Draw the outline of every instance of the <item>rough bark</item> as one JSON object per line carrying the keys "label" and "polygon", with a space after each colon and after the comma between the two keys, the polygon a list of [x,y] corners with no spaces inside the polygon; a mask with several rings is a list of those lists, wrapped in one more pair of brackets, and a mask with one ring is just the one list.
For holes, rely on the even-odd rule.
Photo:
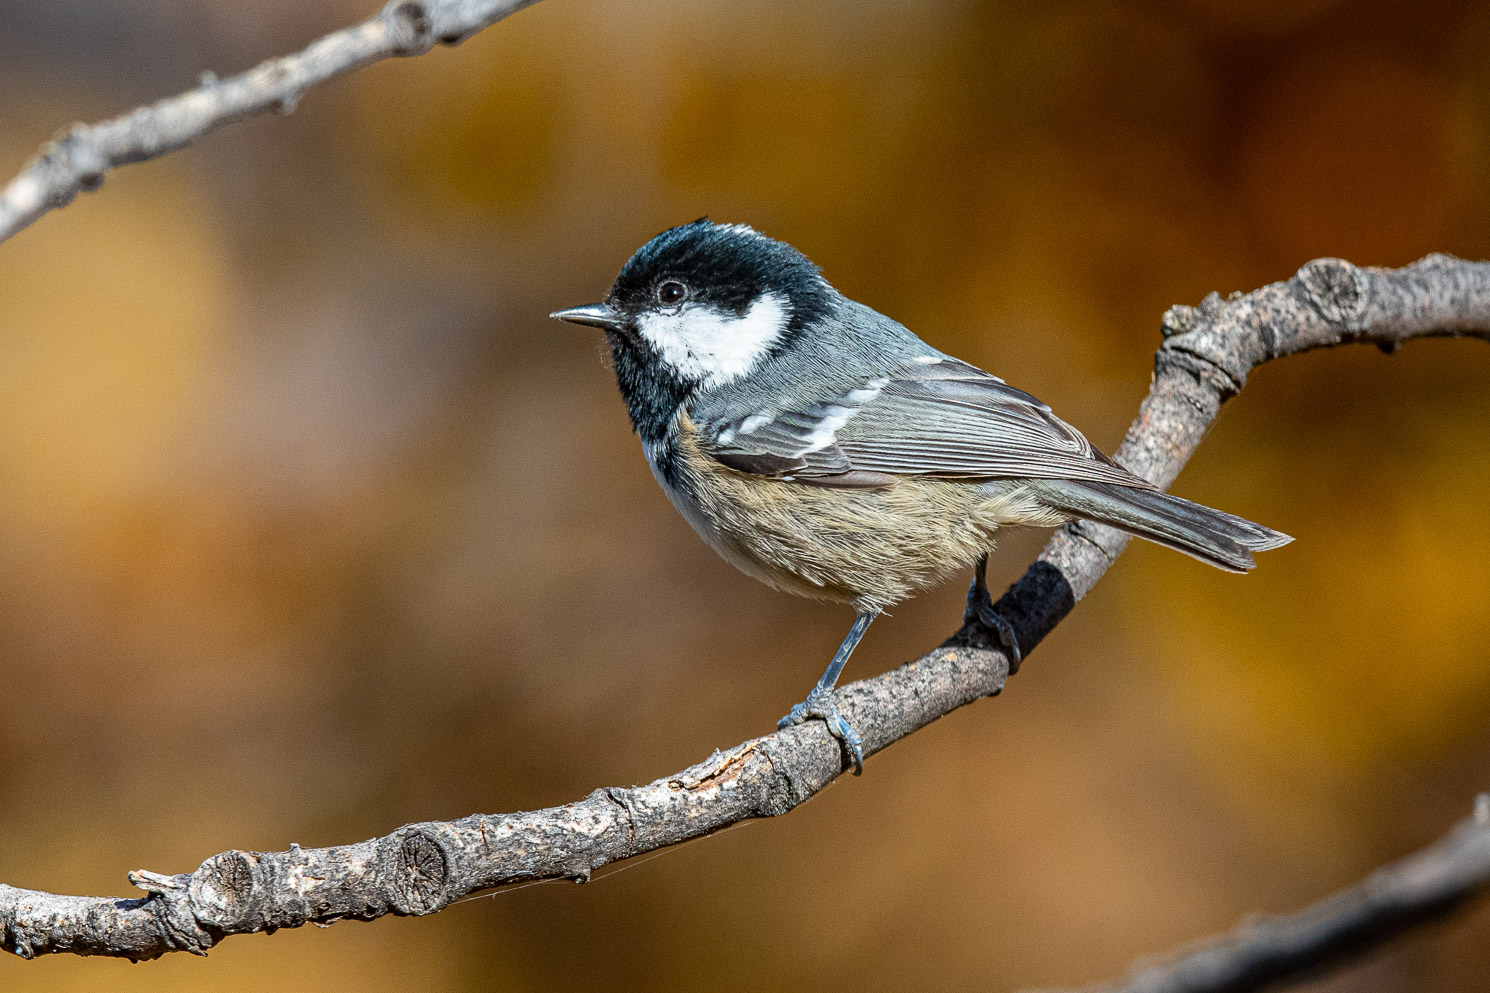
{"label": "rough bark", "polygon": [[[25,957],[58,952],[149,959],[177,949],[200,954],[229,935],[389,914],[428,914],[476,891],[541,879],[583,879],[600,866],[708,834],[746,819],[786,814],[843,773],[841,750],[820,722],[814,721],[742,744],[646,786],[601,788],[578,802],[546,810],[407,825],[386,836],[346,846],[267,853],[230,851],[211,857],[192,873],[169,875],[137,871],[129,879],[149,895],[132,900],[64,896],[0,886],[0,946]],[[1152,386],[1116,458],[1161,486],[1173,481],[1227,400],[1240,391],[1253,368],[1271,359],[1350,342],[1370,342],[1390,352],[1410,338],[1469,335],[1490,340],[1490,265],[1432,255],[1404,269],[1363,269],[1333,258],[1311,261],[1292,279],[1224,300],[1214,293],[1198,307],[1175,307],[1166,312]],[[1001,691],[1009,672],[1008,658],[990,645],[989,632],[967,625],[941,647],[884,675],[841,687],[839,705],[862,734],[869,756],[963,705]],[[998,601],[1027,654],[1094,585],[1126,545],[1126,535],[1080,521],[1059,530],[1030,569]],[[1485,874],[1456,859],[1441,890],[1463,896],[1484,885]],[[1370,914],[1349,900],[1323,904],[1322,916],[1352,915],[1354,932],[1369,942]],[[1273,953],[1272,979],[1313,965]],[[1185,990],[1233,990],[1253,987],[1190,985]],[[1371,904],[1390,917],[1391,903]]]}

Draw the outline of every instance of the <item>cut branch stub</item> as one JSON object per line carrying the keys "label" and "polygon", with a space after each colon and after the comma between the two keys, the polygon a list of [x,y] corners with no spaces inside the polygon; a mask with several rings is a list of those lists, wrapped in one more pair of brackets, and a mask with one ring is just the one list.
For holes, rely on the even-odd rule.
{"label": "cut branch stub", "polygon": [[414,0],[396,0],[384,7],[383,18],[390,26],[390,47],[396,55],[409,56],[423,54],[433,47],[434,41],[429,14],[425,4]]}
{"label": "cut branch stub", "polygon": [[1350,332],[1359,332],[1365,328],[1363,318],[1367,312],[1371,285],[1366,273],[1355,265],[1337,258],[1320,258],[1305,264],[1297,274],[1298,281],[1308,292],[1310,301],[1326,321]]}
{"label": "cut branch stub", "polygon": [[192,874],[188,892],[194,915],[205,925],[223,930],[241,928],[253,914],[253,904],[257,886],[257,855],[234,850],[225,852],[208,859]]}
{"label": "cut branch stub", "polygon": [[449,904],[454,897],[450,885],[453,878],[452,866],[456,857],[442,845],[437,832],[431,832],[418,827],[411,827],[387,836],[378,843],[379,874],[384,879],[393,911],[405,915],[420,915],[436,912]]}

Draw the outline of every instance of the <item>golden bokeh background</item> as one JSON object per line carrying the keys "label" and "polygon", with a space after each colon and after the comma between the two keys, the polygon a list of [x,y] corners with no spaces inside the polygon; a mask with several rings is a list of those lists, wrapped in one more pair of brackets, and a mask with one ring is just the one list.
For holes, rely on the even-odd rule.
{"label": "golden bokeh background", "polygon": [[[803,695],[848,625],[847,613],[766,591],[717,560],[666,503],[642,461],[596,339],[544,315],[601,297],[627,254],[658,229],[702,215],[751,223],[806,250],[841,289],[1041,397],[1111,451],[1144,395],[1164,308],[1285,278],[1313,256],[1399,266],[1432,251],[1490,257],[1490,10],[1467,0],[856,2],[547,0],[455,49],[372,67],[309,94],[292,116],[247,120],[163,160],[128,168],[0,248],[0,881],[61,892],[127,895],[126,870],[188,871],[216,851],[352,842],[412,821],[560,804],[602,785],[650,781],[759,732]],[[1390,358],[1360,347],[1299,357],[1257,372],[1175,490],[1297,536],[1244,579],[1138,543],[1001,696],[932,725],[784,820],[751,824],[594,880],[506,891],[432,916],[232,939],[204,961],[0,960],[0,988],[28,991],[1008,989],[1089,981],[1255,913],[1299,907],[1442,832],[1490,781],[1490,350],[1479,342],[1421,341]],[[10,173],[62,123],[102,118],[286,51],[373,11],[350,0],[9,0],[0,7],[0,172]],[[1490,968],[1490,911],[1481,908],[1314,986],[1331,991],[1479,991]],[[849,670],[857,678],[917,656],[955,627],[963,590],[954,582],[877,624]],[[992,568],[1001,583],[1019,574],[1044,535],[1017,534]]]}

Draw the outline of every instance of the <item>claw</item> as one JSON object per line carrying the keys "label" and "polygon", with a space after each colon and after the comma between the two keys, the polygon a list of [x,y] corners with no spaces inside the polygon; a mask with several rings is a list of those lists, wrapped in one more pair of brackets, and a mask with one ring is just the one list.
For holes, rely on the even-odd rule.
{"label": "claw", "polygon": [[794,705],[789,713],[778,721],[778,730],[803,723],[810,719],[818,718],[824,721],[830,734],[839,741],[855,775],[861,775],[863,770],[863,750],[861,737],[838,709],[832,690],[816,686],[804,702]]}
{"label": "claw", "polygon": [[1022,662],[1022,654],[1018,644],[1017,635],[1011,623],[993,609],[993,604],[986,599],[978,606],[977,617],[981,623],[997,632],[1000,640],[1009,654],[1010,670],[1015,672]]}
{"label": "claw", "polygon": [[986,555],[976,563],[973,581],[967,595],[967,603],[964,613],[964,625],[970,624],[975,621],[996,632],[1009,655],[1010,673],[1016,672],[1021,664],[1022,656],[1016,632],[1012,624],[995,610],[985,579],[986,560]]}

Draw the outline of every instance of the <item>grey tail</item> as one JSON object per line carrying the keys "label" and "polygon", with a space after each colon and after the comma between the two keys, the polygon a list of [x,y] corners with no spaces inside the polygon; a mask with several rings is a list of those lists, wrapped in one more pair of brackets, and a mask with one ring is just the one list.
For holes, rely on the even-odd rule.
{"label": "grey tail", "polygon": [[1062,480],[1037,480],[1030,483],[1045,502],[1061,511],[1118,529],[1190,555],[1209,564],[1231,572],[1245,572],[1255,567],[1252,552],[1277,548],[1294,540],[1289,536],[1245,519],[1156,490],[1097,482]]}

